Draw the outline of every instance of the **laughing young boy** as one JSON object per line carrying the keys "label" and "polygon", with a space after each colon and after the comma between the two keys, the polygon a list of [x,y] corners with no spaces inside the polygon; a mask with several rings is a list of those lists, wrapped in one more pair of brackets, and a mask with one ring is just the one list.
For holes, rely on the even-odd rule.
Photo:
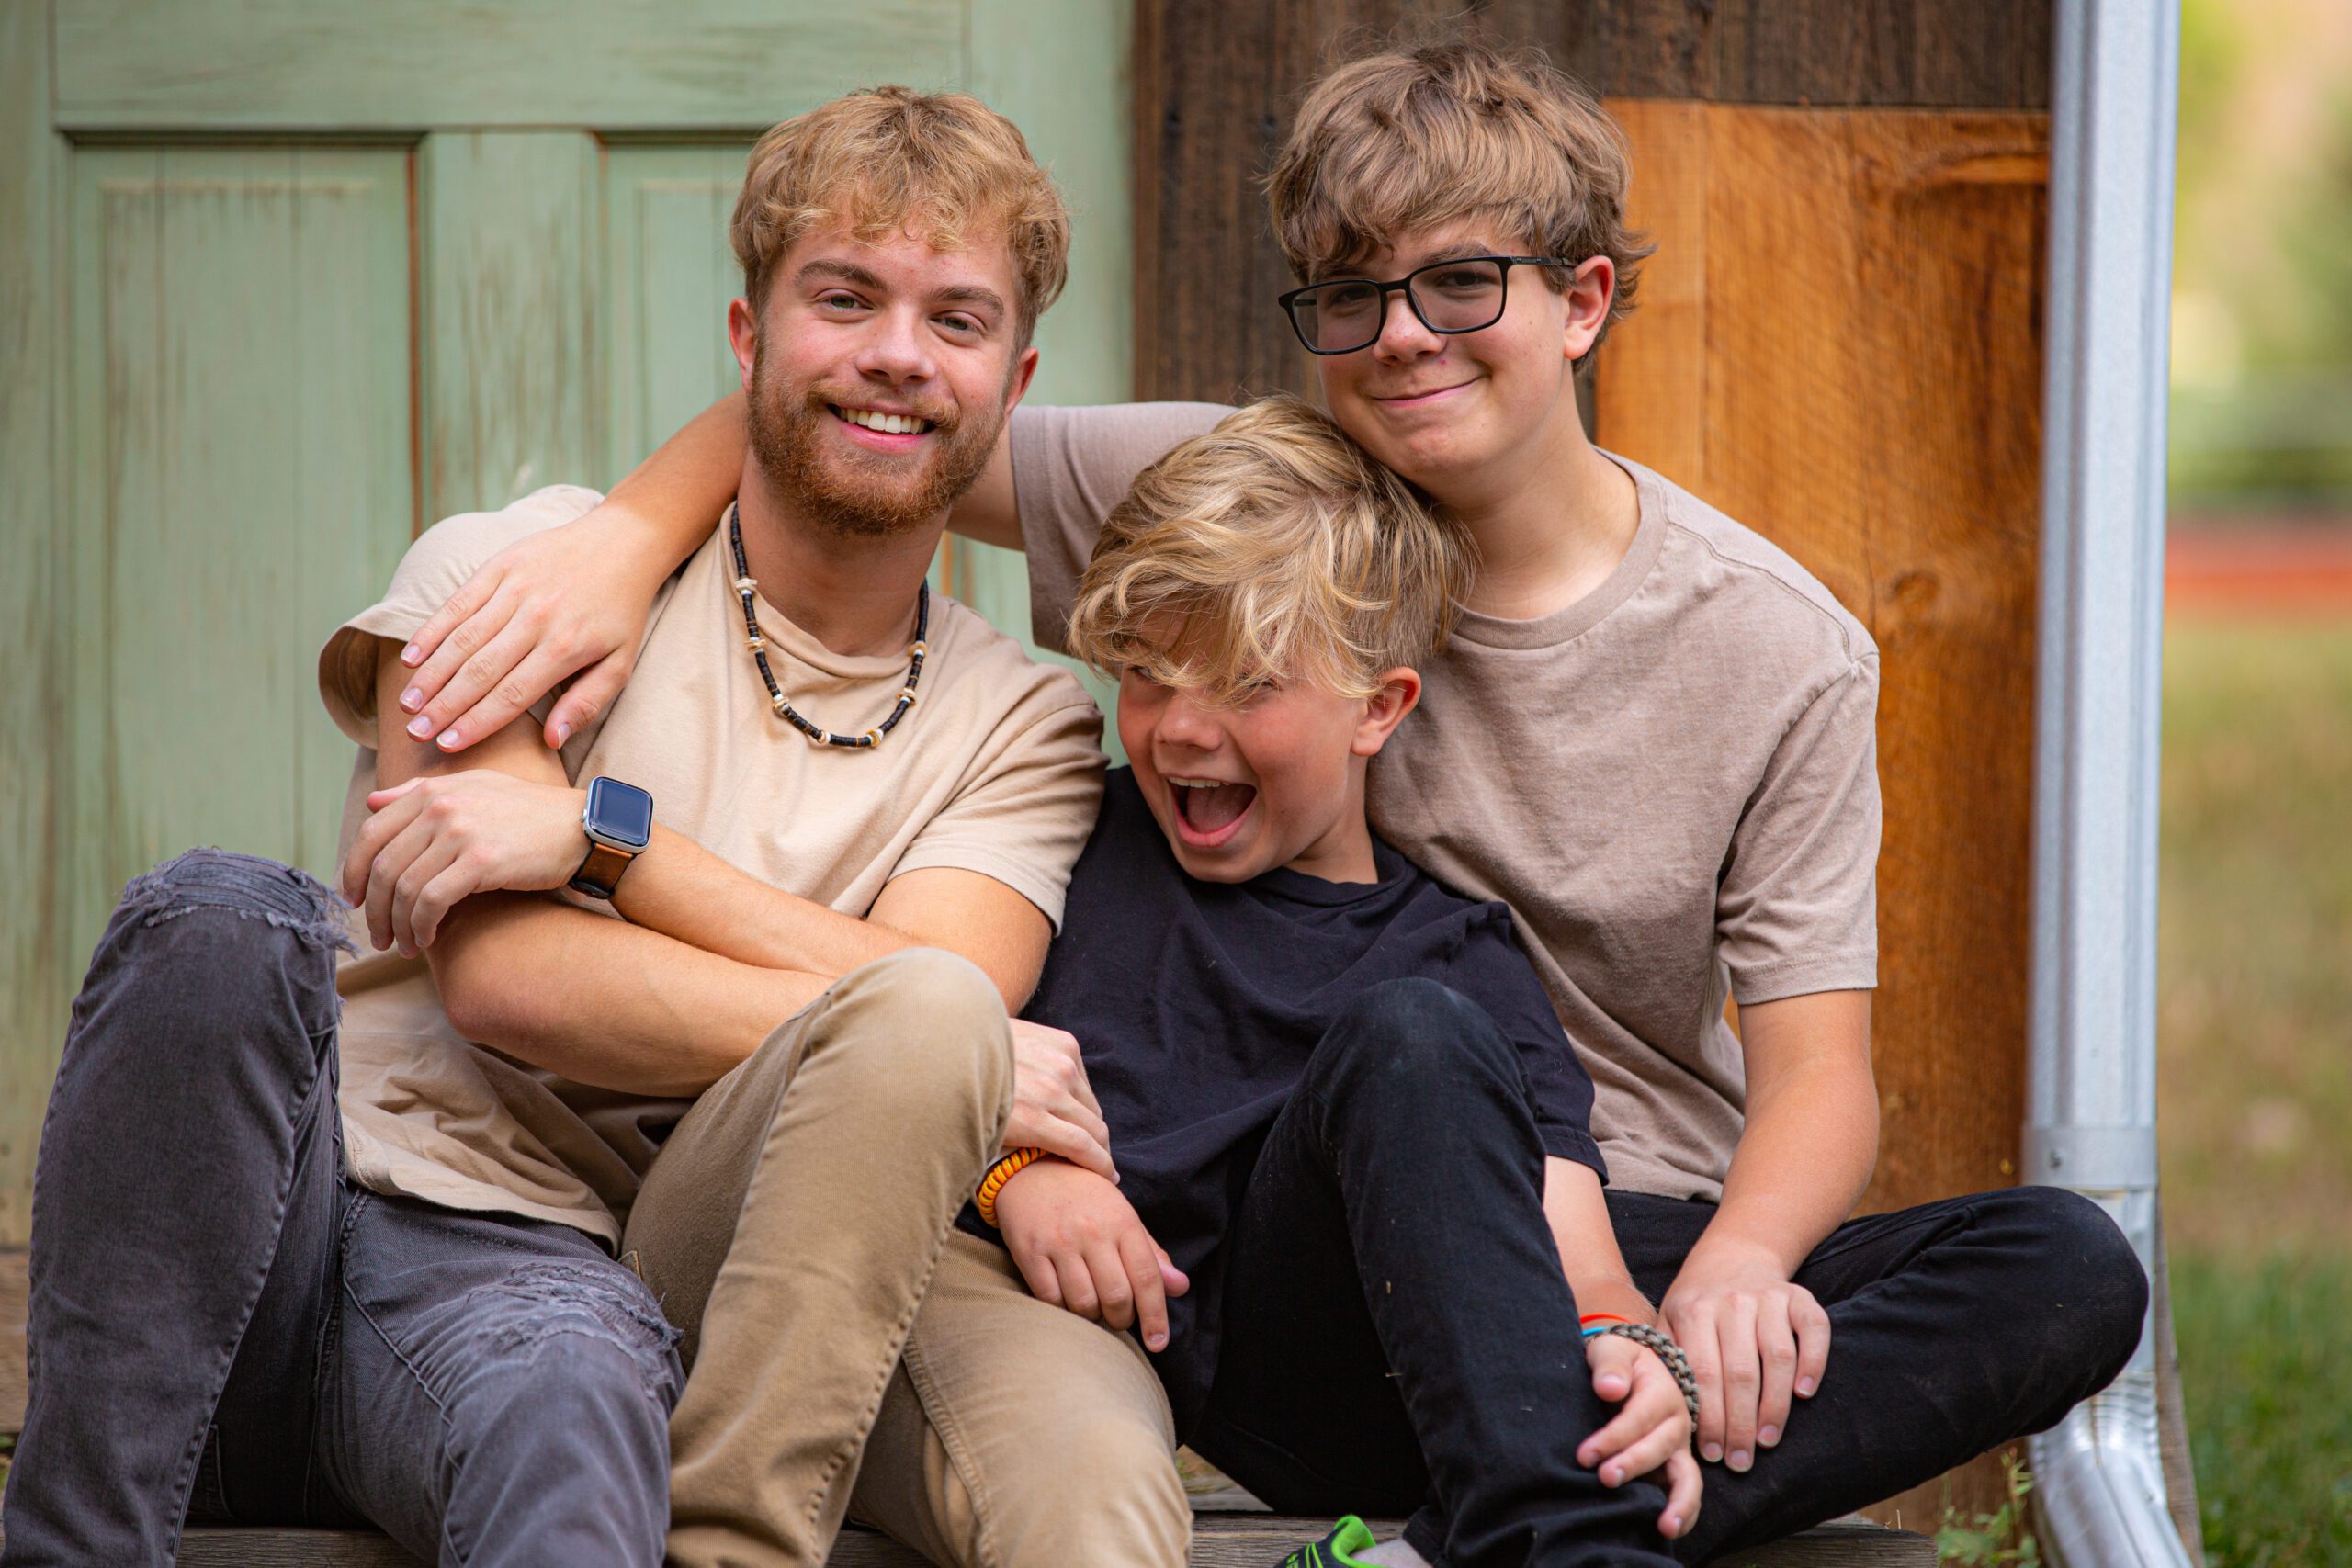
{"label": "laughing young boy", "polygon": [[[1586,1125],[1593,1092],[1500,904],[1457,895],[1396,852],[1365,822],[1365,769],[1414,707],[1467,570],[1464,543],[1315,410],[1279,399],[1237,412],[1146,471],[1107,521],[1075,603],[1072,649],[1120,682],[1119,730],[1132,766],[1111,776],[1101,818],[1073,874],[1069,916],[1025,1016],[1076,1034],[1111,1134],[1122,1183],[1069,1163],[1011,1156],[992,1172],[982,1198],[1035,1298],[1125,1326],[1133,1299],[1182,1438],[1276,1506],[1300,1512],[1415,1510],[1406,1540],[1425,1560],[1459,1565],[1657,1562],[1693,1515],[1699,1484],[1671,1343],[1611,1327],[1656,1322],[1621,1259],[1601,1197],[1602,1160]],[[1323,1546],[1331,1563],[1411,1562],[1349,1520]],[[1011,1313],[991,1353],[1022,1358]],[[1672,1494],[1624,1482],[1666,1465]],[[1163,1248],[1178,1292],[1161,1306]],[[1049,1425],[1064,1413],[1046,1408],[1013,1419]]]}

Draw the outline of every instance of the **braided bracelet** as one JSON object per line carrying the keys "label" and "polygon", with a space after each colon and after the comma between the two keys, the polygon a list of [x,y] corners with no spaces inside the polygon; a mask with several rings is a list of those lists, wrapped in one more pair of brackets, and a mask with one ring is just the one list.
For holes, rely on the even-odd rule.
{"label": "braided bracelet", "polygon": [[1003,1187],[1014,1174],[1045,1156],[1045,1151],[1034,1147],[1014,1150],[992,1166],[980,1183],[974,1199],[975,1207],[981,1221],[992,1227],[997,1226],[996,1200]]}
{"label": "braided bracelet", "polygon": [[1594,1332],[1595,1336],[1614,1335],[1628,1338],[1656,1354],[1672,1375],[1681,1393],[1692,1423],[1694,1438],[1699,1418],[1700,1403],[1696,1381],[1684,1352],[1667,1334],[1651,1326],[1625,1322],[1609,1324]]}

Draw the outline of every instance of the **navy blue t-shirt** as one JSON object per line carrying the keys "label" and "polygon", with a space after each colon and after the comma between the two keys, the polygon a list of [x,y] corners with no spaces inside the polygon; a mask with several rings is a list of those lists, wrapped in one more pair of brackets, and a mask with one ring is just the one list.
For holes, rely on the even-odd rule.
{"label": "navy blue t-shirt", "polygon": [[[1346,1005],[1374,985],[1408,976],[1437,980],[1481,1005],[1520,1052],[1542,1143],[1547,1153],[1606,1171],[1588,1125],[1594,1090],[1514,933],[1505,905],[1471,899],[1446,888],[1374,837],[1376,883],[1343,885],[1278,868],[1239,886],[1194,881],[1180,868],[1129,770],[1111,772],[1099,820],[1073,872],[1062,926],[1024,1016],[1075,1035],[1107,1122],[1125,1195],[1192,1284],[1187,1295],[1170,1300],[1170,1346],[1154,1359],[1184,1433],[1204,1403],[1216,1363],[1223,1242],[1271,1125],[1299,1083],[1310,1053]],[[996,1239],[967,1205],[964,1228]]]}

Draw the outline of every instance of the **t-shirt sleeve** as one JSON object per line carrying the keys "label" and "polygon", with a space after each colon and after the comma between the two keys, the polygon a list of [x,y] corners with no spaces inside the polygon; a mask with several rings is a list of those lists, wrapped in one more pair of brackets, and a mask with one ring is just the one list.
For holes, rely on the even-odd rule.
{"label": "t-shirt sleeve", "polygon": [[1736,829],[1717,899],[1717,931],[1735,999],[1744,1005],[1831,990],[1872,988],[1877,981],[1875,872],[1881,840],[1881,800],[1875,750],[1879,661],[1874,650],[1855,660],[1811,702],[1781,738]]}
{"label": "t-shirt sleeve", "polygon": [[1058,934],[1070,873],[1094,823],[1103,789],[1101,712],[1069,675],[1032,666],[1036,687],[999,728],[953,798],[923,829],[892,871],[893,877],[921,869],[946,867],[980,873],[1017,891],[1045,914]]}
{"label": "t-shirt sleeve", "polygon": [[376,745],[376,638],[406,642],[493,554],[525,536],[571,521],[600,503],[602,495],[582,486],[552,486],[537,491],[497,511],[455,514],[435,525],[411,544],[380,600],[345,622],[331,637],[319,656],[320,695],[339,728],[354,741],[368,748]]}
{"label": "t-shirt sleeve", "polygon": [[1182,442],[1205,433],[1233,410],[1212,403],[1159,402],[1082,407],[1022,407],[1013,413],[1009,437],[1016,498],[1029,573],[1035,640],[1040,647],[1066,651],[1068,620],[1080,575],[1091,558],[1102,521],[1143,469]]}
{"label": "t-shirt sleeve", "polygon": [[1589,1128],[1595,1089],[1529,959],[1518,943],[1508,908],[1494,902],[1476,909],[1444,982],[1481,1004],[1520,1054],[1541,1141],[1547,1155],[1589,1166],[1607,1184],[1607,1167]]}

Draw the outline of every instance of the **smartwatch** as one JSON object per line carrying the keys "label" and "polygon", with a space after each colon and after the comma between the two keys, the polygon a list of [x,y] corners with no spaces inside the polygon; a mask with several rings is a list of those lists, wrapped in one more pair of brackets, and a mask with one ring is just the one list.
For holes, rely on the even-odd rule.
{"label": "smartwatch", "polygon": [[610,899],[619,879],[638,853],[649,845],[653,818],[653,800],[646,790],[601,774],[591,781],[581,822],[591,845],[585,859],[569,885],[573,889],[600,899]]}

